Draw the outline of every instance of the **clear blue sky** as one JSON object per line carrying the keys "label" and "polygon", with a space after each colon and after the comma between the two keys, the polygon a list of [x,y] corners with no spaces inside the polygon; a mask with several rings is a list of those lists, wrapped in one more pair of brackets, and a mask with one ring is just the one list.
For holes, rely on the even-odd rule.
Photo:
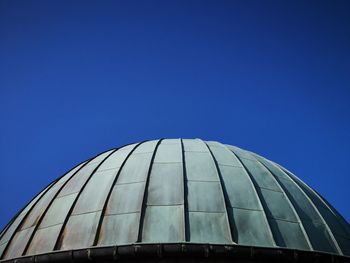
{"label": "clear blue sky", "polygon": [[0,228],[42,188],[74,165],[104,150],[132,142],[163,137],[201,138],[208,140],[216,140],[256,152],[288,168],[323,195],[349,222],[350,142],[350,1],[125,1],[29,1],[1,0],[0,5],[0,168]]}

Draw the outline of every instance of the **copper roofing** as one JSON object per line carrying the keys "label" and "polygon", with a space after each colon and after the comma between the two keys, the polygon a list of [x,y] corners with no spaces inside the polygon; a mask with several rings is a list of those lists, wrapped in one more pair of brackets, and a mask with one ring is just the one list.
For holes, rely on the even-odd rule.
{"label": "copper roofing", "polygon": [[277,164],[253,153],[228,145],[196,139],[165,139],[133,144],[108,151],[80,164],[52,183],[41,192],[21,211],[17,214],[0,235],[0,259],[9,259],[27,255],[33,255],[55,251],[115,245],[132,245],[136,243],[193,243],[243,245],[258,247],[275,247],[312,251],[320,251],[340,255],[350,255],[350,226],[340,214],[323,198],[289,171]]}

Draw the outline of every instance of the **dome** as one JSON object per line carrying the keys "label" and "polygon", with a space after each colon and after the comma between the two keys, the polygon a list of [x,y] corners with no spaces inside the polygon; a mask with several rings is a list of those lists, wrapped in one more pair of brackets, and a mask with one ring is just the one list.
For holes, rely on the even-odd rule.
{"label": "dome", "polygon": [[233,146],[197,139],[163,139],[132,144],[105,152],[78,165],[50,184],[35,197],[9,222],[0,235],[0,256],[3,261],[43,262],[56,261],[60,257],[80,258],[106,257],[148,255],[164,256],[172,254],[192,253],[210,257],[217,254],[246,257],[250,259],[264,255],[287,255],[296,259],[315,255],[337,259],[348,260],[350,255],[350,226],[342,216],[324,199],[315,191],[283,167],[256,154]]}

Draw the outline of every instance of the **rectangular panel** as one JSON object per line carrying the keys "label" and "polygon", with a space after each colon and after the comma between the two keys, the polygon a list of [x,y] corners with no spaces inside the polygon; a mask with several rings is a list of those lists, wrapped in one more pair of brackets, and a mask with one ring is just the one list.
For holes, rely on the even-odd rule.
{"label": "rectangular panel", "polygon": [[272,174],[262,165],[258,162],[257,161],[245,160],[243,159],[241,160],[259,187],[281,192],[281,188],[278,185]]}
{"label": "rectangular panel", "polygon": [[233,166],[242,167],[242,165],[234,154],[224,147],[218,144],[214,146],[209,146],[211,151],[218,164],[222,165],[226,165]]}
{"label": "rectangular panel", "polygon": [[16,233],[11,242],[5,254],[4,259],[13,258],[21,256],[33,231],[35,227],[33,226],[34,227],[27,228]]}
{"label": "rectangular panel", "polygon": [[93,164],[88,164],[85,166],[80,170],[71,178],[60,192],[58,196],[58,197],[62,196],[79,192],[81,188],[86,181],[92,173],[97,166],[99,164],[97,163]]}
{"label": "rectangular panel", "polygon": [[119,150],[118,150],[115,152],[104,161],[98,169],[99,171],[112,169],[116,169],[120,167],[132,149],[133,148],[131,148],[127,150],[122,150],[123,148]]}
{"label": "rectangular panel", "polygon": [[162,140],[161,144],[179,144],[181,143],[180,139],[166,139]]}
{"label": "rectangular panel", "polygon": [[78,248],[89,247],[93,245],[98,223],[100,218],[101,212],[96,212],[92,213],[84,214],[72,216],[69,219],[61,237],[61,245],[60,250],[68,249],[74,249]]}
{"label": "rectangular panel", "polygon": [[58,198],[55,199],[49,208],[44,217],[39,227],[39,228],[43,228],[65,222],[64,221],[66,216],[74,201],[77,196],[77,193],[69,195]]}
{"label": "rectangular panel", "polygon": [[275,238],[277,245],[290,248],[299,249],[310,250],[310,248],[306,240],[303,232],[300,227],[300,224],[286,221],[270,219],[268,219]]}
{"label": "rectangular panel", "polygon": [[133,153],[135,154],[144,153],[153,153],[158,142],[158,140],[154,140],[152,141],[148,141],[141,144],[137,147]]}
{"label": "rectangular panel", "polygon": [[116,168],[111,170],[107,170],[94,173],[93,175],[81,193],[72,213],[72,215],[98,211],[102,209],[106,200],[106,198],[112,186],[112,184],[117,172]]}
{"label": "rectangular panel", "polygon": [[64,183],[65,182],[78,170],[84,165],[85,165],[86,162],[83,163],[74,168],[65,175],[59,180],[60,183]]}
{"label": "rectangular panel", "polygon": [[290,194],[289,195],[289,198],[293,204],[301,220],[302,219],[314,221],[317,221],[322,224],[322,220],[319,215],[316,211],[314,207],[304,193],[297,187],[296,183],[295,183],[290,180],[286,180],[279,178],[277,179],[280,183],[285,189],[286,193]]}
{"label": "rectangular panel", "polygon": [[179,144],[164,144],[162,143],[158,146],[157,151],[155,157],[154,162],[164,163],[175,162],[182,162],[182,152],[181,145]]}
{"label": "rectangular panel", "polygon": [[35,226],[45,210],[53,198],[60,188],[60,185],[56,184],[48,190],[42,197],[29,213],[21,227],[21,229],[24,229],[30,227]]}
{"label": "rectangular panel", "polygon": [[145,213],[144,226],[143,224],[142,242],[153,242],[157,243],[162,242],[182,242],[185,240],[184,235],[184,209],[183,204],[179,206],[147,206]]}
{"label": "rectangular panel", "polygon": [[335,235],[335,237],[344,255],[350,256],[350,240],[345,238],[341,236]]}
{"label": "rectangular panel", "polygon": [[24,213],[21,213],[9,227],[6,231],[6,233],[2,236],[0,244],[1,245],[5,243],[7,243],[7,241],[9,241],[12,235],[15,231],[18,226],[21,222],[25,215]]}
{"label": "rectangular panel", "polygon": [[142,202],[144,194],[145,181],[140,183],[125,184],[115,185],[115,186],[112,192],[109,200],[107,205],[106,214],[119,214],[126,213],[137,212],[141,211]]}
{"label": "rectangular panel", "polygon": [[7,241],[5,244],[4,242],[1,246],[0,244],[0,257],[1,257],[4,251],[4,250],[6,247],[8,243]]}
{"label": "rectangular panel", "polygon": [[228,244],[232,243],[231,238],[229,234],[230,233],[226,215],[225,213],[216,213],[194,212],[188,212],[189,223],[190,237],[190,242],[206,243],[223,244]]}
{"label": "rectangular panel", "polygon": [[184,189],[183,172],[183,168],[182,163],[170,163],[164,164],[154,163],[152,167],[148,189],[147,205],[169,205],[184,204],[184,194],[183,187]]}
{"label": "rectangular panel", "polygon": [[291,179],[281,170],[275,166],[270,162],[265,160],[265,159],[260,158],[259,160],[265,165],[267,166],[267,167],[274,175],[279,177],[285,180],[291,181]]}
{"label": "rectangular panel", "polygon": [[215,212],[225,212],[225,204],[224,202],[221,188],[220,183],[216,182],[201,182],[187,181],[188,193],[188,207],[189,211]]}
{"label": "rectangular panel", "polygon": [[203,142],[199,140],[187,139],[183,139],[184,151],[189,152],[205,152],[209,153],[209,151],[207,147]]}
{"label": "rectangular panel", "polygon": [[266,206],[266,212],[268,217],[272,217],[272,218],[291,221],[295,222],[299,222],[295,215],[293,211],[293,209],[287,200],[285,194],[282,193],[269,190],[261,189],[261,193],[263,198],[263,200]]}
{"label": "rectangular panel", "polygon": [[89,164],[92,164],[97,165],[105,159],[110,153],[114,151],[115,150],[110,150],[108,151],[103,153],[97,156],[93,159],[91,160]]}
{"label": "rectangular panel", "polygon": [[245,210],[244,209],[230,208],[229,211],[234,222],[230,224],[234,226],[234,231],[233,235],[236,243],[240,245],[259,246],[274,246],[272,235],[273,234],[269,231],[269,227],[263,211]]}
{"label": "rectangular panel", "polygon": [[152,153],[141,153],[139,154],[132,154],[128,159],[122,169],[119,175],[119,177],[117,181],[117,184],[128,183],[132,183],[137,182],[146,181],[147,176],[152,156]]}
{"label": "rectangular panel", "polygon": [[209,152],[205,153],[193,152],[185,152],[185,160],[187,180],[206,181],[219,181],[219,180],[215,164]]}
{"label": "rectangular panel", "polygon": [[38,254],[39,253],[50,252],[54,249],[55,243],[61,230],[62,224],[58,224],[60,225],[57,225],[37,230],[31,242],[27,252],[26,255]]}
{"label": "rectangular panel", "polygon": [[230,206],[233,207],[241,208],[259,210],[263,210],[258,199],[257,194],[253,185],[248,175],[244,169],[239,167],[225,166],[219,166],[220,171],[223,181],[229,200]]}
{"label": "rectangular panel", "polygon": [[256,161],[255,157],[249,152],[241,149],[237,147],[231,145],[227,145],[227,147],[235,153],[240,159],[244,159],[249,160]]}
{"label": "rectangular panel", "polygon": [[120,245],[136,243],[137,241],[139,225],[140,213],[132,213],[130,214],[126,214],[105,216],[101,227],[101,231],[99,237],[98,245],[105,245],[103,246],[112,245]]}
{"label": "rectangular panel", "polygon": [[303,222],[303,224],[304,228],[307,233],[314,250],[323,251],[327,251],[333,253],[337,253],[337,249],[335,248],[334,243],[325,225],[310,221],[307,220]]}

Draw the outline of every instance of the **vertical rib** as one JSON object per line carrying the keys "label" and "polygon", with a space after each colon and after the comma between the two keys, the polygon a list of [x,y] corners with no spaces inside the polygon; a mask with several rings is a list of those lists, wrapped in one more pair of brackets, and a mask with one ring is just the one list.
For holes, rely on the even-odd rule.
{"label": "vertical rib", "polygon": [[142,141],[144,142],[139,143],[131,150],[122,163],[111,185],[110,189],[108,193],[102,209],[100,217],[96,231],[95,237],[94,239],[93,246],[96,246],[100,235],[100,232],[103,220],[105,213],[110,197],[110,196],[117,181],[119,177],[120,173],[124,166],[127,161],[132,154],[135,150],[137,148],[143,143],[147,141]]}
{"label": "vertical rib", "polygon": [[292,209],[293,212],[297,219],[299,223],[305,238],[312,251],[313,249],[313,247],[311,243],[308,235],[298,214],[293,205],[290,199],[289,195],[283,185],[276,179],[276,175],[264,164],[254,157],[258,163],[265,167],[276,183],[282,191],[285,196],[287,201]]}
{"label": "vertical rib", "polygon": [[[342,251],[334,235],[329,226],[322,215],[317,208],[317,206],[316,206],[308,195],[300,186],[296,181],[289,173],[289,172],[282,168],[278,167],[284,174],[294,182],[296,187],[301,191],[310,203],[311,205],[315,210],[322,222],[325,226],[327,230],[327,231],[331,238],[335,247],[339,254],[343,255]],[[308,189],[312,190],[311,188]]]}
{"label": "vertical rib", "polygon": [[183,176],[184,194],[184,234],[185,240],[186,242],[190,241],[189,221],[188,214],[188,193],[187,180],[186,163],[184,149],[183,141],[184,140],[180,139],[181,143],[182,160],[183,170]]}
{"label": "vertical rib", "polygon": [[140,219],[138,235],[137,242],[141,242],[142,240],[142,236],[144,221],[145,211],[147,202],[148,190],[149,181],[150,175],[152,168],[155,156],[159,145],[163,139],[160,139],[157,143],[152,155],[148,172],[147,171],[147,176],[145,185],[144,192],[141,209],[140,215]]}
{"label": "vertical rib", "polygon": [[228,212],[228,207],[230,207],[229,203],[229,199],[227,193],[226,188],[223,181],[222,177],[217,161],[207,143],[201,140],[206,146],[209,151],[210,154],[215,165],[216,169],[220,184],[220,188],[224,202],[225,206],[227,223],[229,227],[229,234],[231,238],[231,242],[234,243],[234,237],[233,235],[234,231],[234,227],[233,223],[234,221],[233,219]]}
{"label": "vertical rib", "polygon": [[[67,223],[74,208],[76,203],[78,200],[82,192],[89,181],[94,174],[106,159],[108,159],[112,154],[118,150],[119,149],[114,149],[111,153],[106,156],[95,168],[92,172],[79,191],[75,199],[68,212],[62,225],[56,241],[53,250],[55,250],[59,249],[60,244],[60,239],[63,232]],[[93,160],[92,158],[90,161]],[[63,188],[59,189],[62,190],[62,189]]]}
{"label": "vertical rib", "polygon": [[[38,203],[45,194],[62,178],[71,171],[80,165],[85,162],[82,162],[74,167],[57,179],[46,188],[40,197],[27,212],[25,216],[23,218],[20,223],[12,234],[4,250],[2,255],[5,255],[8,248],[13,238],[20,228],[25,221],[27,217]],[[54,195],[50,202],[48,206],[40,217],[33,231],[30,236],[22,254],[23,255],[25,254],[28,247],[34,235],[36,230],[49,207],[51,203],[52,203],[56,196],[57,195]],[[85,161],[87,162],[83,165],[73,174],[71,176],[64,184],[77,173],[80,169],[86,165],[89,161]],[[41,192],[39,194],[35,196],[32,200],[34,200]],[[26,207],[26,206],[21,210],[22,212]],[[20,213],[19,213],[15,216],[17,217]]]}
{"label": "vertical rib", "polygon": [[[39,227],[47,212],[51,206],[54,201],[61,191],[72,178],[82,169],[89,163],[97,157],[106,152],[111,151],[109,150],[108,150],[101,153],[85,162],[85,164],[83,165],[76,171],[72,174],[70,178],[69,178],[65,181],[57,192],[49,203],[48,205],[41,216],[40,217],[31,235],[23,252],[22,255],[25,255]],[[114,149],[113,153],[115,151]],[[72,170],[71,168],[70,172]],[[61,179],[63,177],[62,175]]]}
{"label": "vertical rib", "polygon": [[247,173],[248,177],[252,183],[256,194],[257,195],[257,199],[260,204],[261,205],[263,214],[266,221],[266,226],[268,226],[268,229],[271,236],[271,239],[274,245],[278,245],[276,243],[275,237],[273,233],[271,225],[267,217],[266,213],[266,209],[267,209],[263,203],[261,201],[263,198],[257,189],[258,188],[259,188],[255,180],[247,168],[240,159],[232,150],[227,147],[227,148],[236,158],[242,166],[246,173]]}

